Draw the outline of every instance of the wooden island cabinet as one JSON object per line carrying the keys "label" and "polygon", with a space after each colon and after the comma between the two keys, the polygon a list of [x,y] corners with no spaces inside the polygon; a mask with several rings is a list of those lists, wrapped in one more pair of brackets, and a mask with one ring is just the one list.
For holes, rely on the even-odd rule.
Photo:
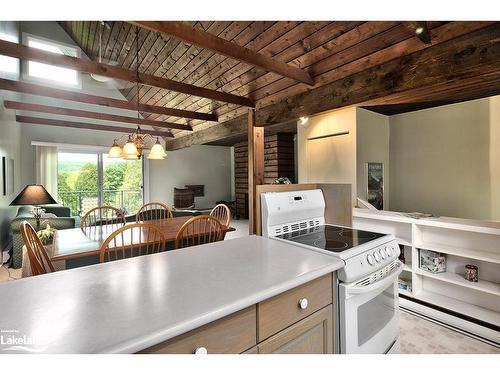
{"label": "wooden island cabinet", "polygon": [[335,352],[335,307],[336,277],[335,273],[330,273],[213,322],[141,351],[144,354],[235,354],[242,353],[249,354],[331,354]]}

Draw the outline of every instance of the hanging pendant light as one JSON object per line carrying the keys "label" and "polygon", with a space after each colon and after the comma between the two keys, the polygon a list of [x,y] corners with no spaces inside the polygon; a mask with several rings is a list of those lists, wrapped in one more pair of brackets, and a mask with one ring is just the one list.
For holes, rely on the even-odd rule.
{"label": "hanging pendant light", "polygon": [[132,137],[132,135],[129,135],[127,143],[124,145],[123,150],[123,158],[129,160],[137,160],[139,155],[136,145]]}
{"label": "hanging pendant light", "polygon": [[151,150],[148,156],[148,159],[155,160],[161,160],[165,158],[167,154],[166,153],[163,147],[160,142],[158,137],[157,136],[156,142],[151,149]]}
{"label": "hanging pendant light", "polygon": [[116,139],[115,139],[112,146],[109,151],[108,154],[108,158],[121,158],[122,156],[122,150],[120,146],[118,144]]}
{"label": "hanging pendant light", "polygon": [[[149,134],[143,133],[140,127],[139,79],[139,29],[136,27],[136,89],[137,97],[136,95],[137,115],[137,128],[132,134],[128,135],[127,141],[121,149],[117,141],[125,137],[125,136],[114,140],[113,144],[108,153],[108,157],[113,158],[118,158],[120,157],[126,160],[140,160],[142,156],[144,149],[147,149],[146,141],[154,141],[154,137]],[[153,160],[163,160],[167,154],[158,137],[156,137],[156,141],[151,148],[148,159]]]}

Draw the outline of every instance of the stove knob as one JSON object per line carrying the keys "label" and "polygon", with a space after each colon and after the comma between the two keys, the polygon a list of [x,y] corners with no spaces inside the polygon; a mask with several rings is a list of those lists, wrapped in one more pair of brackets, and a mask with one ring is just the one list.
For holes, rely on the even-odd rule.
{"label": "stove knob", "polygon": [[383,248],[379,250],[380,254],[382,259],[385,260],[387,258],[387,254],[385,249]]}
{"label": "stove knob", "polygon": [[367,263],[368,261],[369,265],[373,265],[374,263],[374,259],[372,255],[373,254],[368,254],[367,257]]}
{"label": "stove knob", "polygon": [[377,263],[381,262],[380,261],[380,256],[378,252],[374,252],[373,255]]}
{"label": "stove knob", "polygon": [[392,248],[388,246],[388,247],[385,248],[386,252],[389,258],[390,257],[392,256]]}

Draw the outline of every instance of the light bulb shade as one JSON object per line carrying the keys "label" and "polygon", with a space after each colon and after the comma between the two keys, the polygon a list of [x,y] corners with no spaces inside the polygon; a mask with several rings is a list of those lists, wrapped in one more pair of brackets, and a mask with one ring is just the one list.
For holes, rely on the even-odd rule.
{"label": "light bulb shade", "polygon": [[108,153],[108,158],[121,158],[122,156],[122,151],[121,147],[117,144],[116,139],[113,144]]}
{"label": "light bulb shade", "polygon": [[155,143],[151,149],[147,159],[158,160],[164,159],[167,154],[166,153],[163,147],[160,143]]}
{"label": "light bulb shade", "polygon": [[47,204],[55,204],[57,203],[54,199],[46,190],[42,185],[27,185],[20,193],[11,203],[10,206],[25,205],[32,205],[37,206]]}
{"label": "light bulb shade", "polygon": [[127,159],[132,159],[137,158],[139,154],[136,146],[134,142],[129,138],[129,141],[124,145],[123,150],[123,157]]}

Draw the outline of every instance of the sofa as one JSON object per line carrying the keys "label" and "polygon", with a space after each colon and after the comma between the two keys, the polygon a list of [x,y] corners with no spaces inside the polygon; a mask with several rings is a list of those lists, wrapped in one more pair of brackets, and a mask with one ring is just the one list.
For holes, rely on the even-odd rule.
{"label": "sofa", "polygon": [[[14,219],[12,219],[10,228],[11,230],[13,241],[13,247],[12,268],[22,268],[22,252],[23,242],[19,228],[19,224],[26,219],[34,228],[36,225],[36,221],[31,212],[34,206],[20,206]],[[41,207],[45,209],[47,214],[53,214],[58,217],[44,218],[40,220],[43,228],[47,222],[51,226],[57,229],[66,229],[75,227],[75,218],[70,216],[70,208],[59,205],[46,205]]]}

